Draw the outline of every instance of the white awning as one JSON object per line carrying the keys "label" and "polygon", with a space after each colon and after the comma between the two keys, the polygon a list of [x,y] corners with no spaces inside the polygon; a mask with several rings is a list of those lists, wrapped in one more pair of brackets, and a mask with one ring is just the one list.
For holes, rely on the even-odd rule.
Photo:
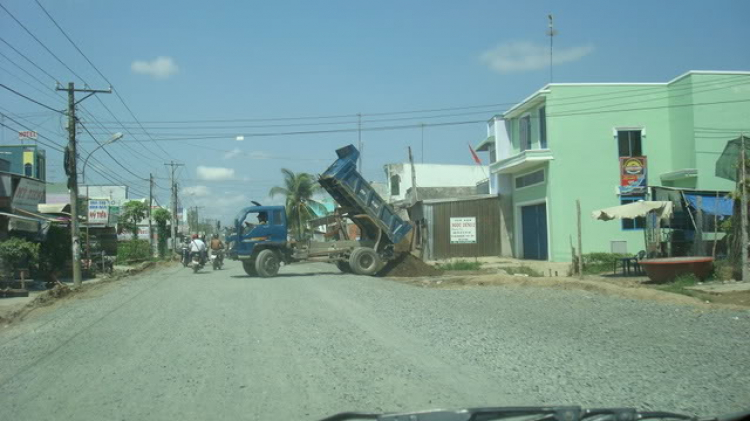
{"label": "white awning", "polygon": [[670,201],[639,201],[628,204],[599,210],[592,212],[592,218],[606,221],[616,219],[632,219],[645,216],[651,212],[655,212],[659,215],[661,219],[670,219],[673,213],[673,203]]}

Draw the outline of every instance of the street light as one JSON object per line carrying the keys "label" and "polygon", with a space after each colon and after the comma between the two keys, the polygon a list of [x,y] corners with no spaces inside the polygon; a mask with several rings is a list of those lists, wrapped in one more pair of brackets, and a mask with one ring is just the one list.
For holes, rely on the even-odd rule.
{"label": "street light", "polygon": [[[116,132],[111,138],[105,142],[96,147],[94,150],[89,153],[84,162],[82,169],[82,182],[86,183],[85,173],[87,164],[89,159],[95,152],[103,147],[111,144],[121,139],[124,135],[120,132]],[[87,198],[88,196],[88,184],[87,186]]]}
{"label": "street light", "polygon": [[[82,180],[86,185],[86,202],[87,206],[86,213],[87,214],[86,221],[87,221],[86,228],[86,248],[88,264],[91,264],[89,232],[89,228],[90,224],[88,223],[89,203],[89,186],[86,181],[85,174],[86,169],[89,158],[98,150],[119,140],[124,136],[121,132],[117,132],[110,137],[106,142],[102,143],[89,153],[84,161],[82,168]],[[70,205],[73,206],[77,206],[77,203]]]}

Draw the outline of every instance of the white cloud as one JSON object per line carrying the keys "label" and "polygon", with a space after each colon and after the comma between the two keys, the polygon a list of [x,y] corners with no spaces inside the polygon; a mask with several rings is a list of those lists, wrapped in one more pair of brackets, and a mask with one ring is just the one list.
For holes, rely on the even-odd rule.
{"label": "white cloud", "polygon": [[211,193],[208,187],[201,185],[193,186],[186,187],[182,189],[182,193],[189,196],[202,197],[208,196]]}
{"label": "white cloud", "polygon": [[246,138],[242,135],[238,135],[237,137],[236,135],[236,141],[244,141],[245,139]]}
{"label": "white cloud", "polygon": [[[480,60],[494,70],[500,73],[509,73],[546,68],[549,64],[549,47],[526,41],[515,41],[501,44],[494,48],[485,52],[480,56]],[[553,64],[561,64],[577,61],[593,52],[595,47],[591,44],[566,48],[555,48],[553,52]]]}
{"label": "white cloud", "polygon": [[272,156],[266,152],[262,151],[257,151],[243,152],[240,148],[235,148],[226,152],[223,159],[232,159],[241,156],[246,159],[261,160],[268,159]]}
{"label": "white cloud", "polygon": [[214,167],[198,166],[196,170],[198,178],[202,180],[229,180],[234,178],[235,174],[235,170],[230,168],[218,167]]}
{"label": "white cloud", "polygon": [[171,57],[160,56],[151,61],[136,60],[131,65],[131,70],[135,73],[149,75],[158,79],[165,79],[177,73],[179,69],[177,65]]}
{"label": "white cloud", "polygon": [[243,154],[243,153],[239,148],[235,148],[230,151],[226,152],[224,156],[224,159],[232,159]]}

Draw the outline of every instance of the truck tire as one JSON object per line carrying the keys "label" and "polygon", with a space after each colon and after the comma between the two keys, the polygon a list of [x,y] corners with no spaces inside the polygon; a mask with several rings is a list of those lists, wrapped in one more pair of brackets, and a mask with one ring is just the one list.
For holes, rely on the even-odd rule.
{"label": "truck tire", "polygon": [[336,261],[335,264],[339,270],[343,273],[352,273],[352,270],[348,262],[340,261]]}
{"label": "truck tire", "polygon": [[258,275],[263,278],[272,277],[277,275],[280,267],[280,260],[278,254],[272,250],[268,249],[260,251],[255,260],[255,268]]}
{"label": "truck tire", "polygon": [[355,274],[369,276],[374,275],[380,267],[380,259],[377,253],[373,249],[365,247],[361,247],[353,250],[350,256],[349,263],[350,268]]}
{"label": "truck tire", "polygon": [[241,263],[243,264],[243,268],[247,274],[248,275],[252,277],[254,277],[258,276],[258,275],[255,268],[255,262],[250,260],[245,260]]}

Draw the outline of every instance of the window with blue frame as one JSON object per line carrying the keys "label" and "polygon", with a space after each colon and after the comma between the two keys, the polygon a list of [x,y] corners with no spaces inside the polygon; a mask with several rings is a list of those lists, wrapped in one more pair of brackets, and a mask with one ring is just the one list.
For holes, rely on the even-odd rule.
{"label": "window with blue frame", "polygon": [[[645,229],[646,223],[646,217],[638,217],[633,219],[622,219],[622,230],[636,230]],[[645,196],[630,196],[626,197],[621,197],[621,205],[623,205],[639,201],[640,200],[645,200]]]}

